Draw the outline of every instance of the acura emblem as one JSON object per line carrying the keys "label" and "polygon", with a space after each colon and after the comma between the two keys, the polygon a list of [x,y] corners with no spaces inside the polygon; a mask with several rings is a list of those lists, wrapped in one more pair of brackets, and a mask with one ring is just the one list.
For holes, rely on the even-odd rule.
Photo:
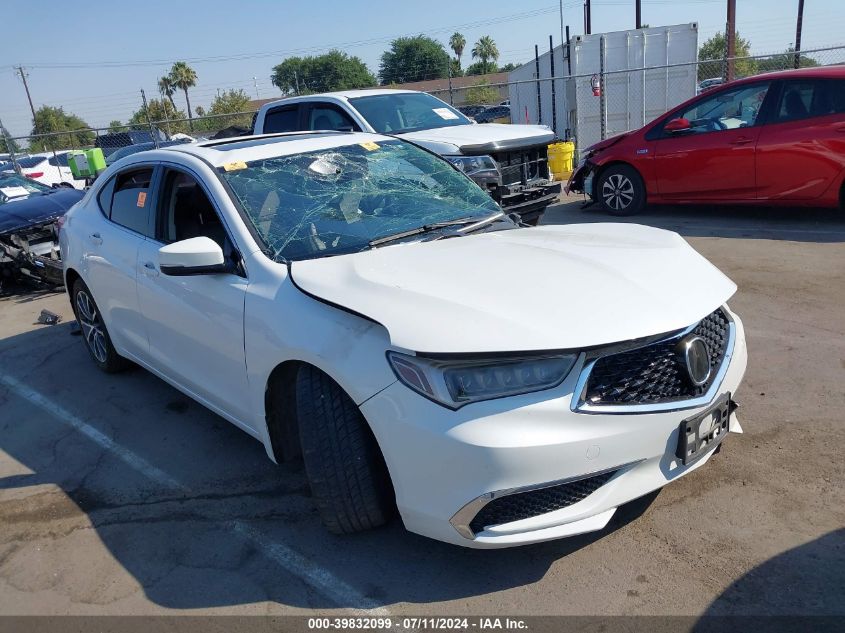
{"label": "acura emblem", "polygon": [[679,345],[678,351],[685,366],[691,382],[696,386],[704,385],[709,379],[711,372],[710,357],[709,350],[706,343],[701,337],[696,336],[683,339]]}

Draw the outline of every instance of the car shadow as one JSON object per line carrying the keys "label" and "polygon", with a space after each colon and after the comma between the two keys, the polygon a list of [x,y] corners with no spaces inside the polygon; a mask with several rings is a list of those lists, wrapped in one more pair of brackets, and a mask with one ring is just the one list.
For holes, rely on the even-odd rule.
{"label": "car shadow", "polygon": [[[270,601],[301,608],[355,608],[402,603],[423,604],[483,595],[538,582],[556,561],[598,541],[636,520],[656,498],[656,492],[620,508],[604,531],[509,550],[481,551],[456,547],[411,534],[395,519],[385,528],[349,536],[334,536],[323,529],[310,498],[304,475],[297,465],[273,465],[261,444],[139,367],[119,375],[106,375],[95,369],[79,337],[71,337],[71,322],[0,340],[0,449],[26,470],[1,477],[0,544],[30,540],[49,561],[50,571],[75,550],[64,542],[91,525],[100,540],[86,543],[85,558],[103,560],[102,545],[142,588],[146,597],[159,606],[175,609],[207,608]],[[327,575],[353,590],[352,598],[328,594],[301,581],[302,569],[290,570],[292,556],[321,578]],[[71,561],[61,576],[68,585],[89,583],[90,569]],[[17,553],[4,553],[0,563],[26,568],[26,547]],[[76,601],[98,602],[102,595],[81,593]]]}
{"label": "car shadow", "polygon": [[832,243],[845,242],[845,213],[837,209],[829,209],[706,205],[687,206],[683,205],[650,205],[641,213],[628,217],[617,217],[604,212],[599,205],[584,206],[582,199],[571,196],[563,199],[560,204],[549,207],[541,222],[546,225],[578,223],[615,222],[642,224],[673,231],[687,237],[711,237],[778,240],[805,242]]}

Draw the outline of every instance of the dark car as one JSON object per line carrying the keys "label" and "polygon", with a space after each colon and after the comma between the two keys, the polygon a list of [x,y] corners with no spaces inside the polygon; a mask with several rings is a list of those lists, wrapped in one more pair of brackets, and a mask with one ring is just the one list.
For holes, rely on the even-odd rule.
{"label": "dark car", "polygon": [[85,195],[84,191],[63,187],[51,188],[15,175],[0,177],[0,188],[28,187],[32,190],[27,197],[15,197],[0,205],[0,286],[21,277],[25,277],[60,286],[63,282],[62,264],[58,240],[57,220],[62,217]]}
{"label": "dark car", "polygon": [[499,105],[487,108],[481,113],[474,117],[477,123],[486,123],[501,122],[505,121],[510,122],[511,114],[510,106]]}
{"label": "dark car", "polygon": [[631,215],[643,209],[646,203],[697,204],[751,204],[773,206],[804,206],[834,208],[845,202],[845,66],[831,66],[767,73],[719,85],[683,103],[638,130],[606,139],[582,151],[583,161],[573,173],[565,190],[584,193],[613,215]]}
{"label": "dark car", "polygon": [[466,105],[455,108],[460,112],[466,116],[474,119],[480,114],[487,110],[489,106],[481,105]]}

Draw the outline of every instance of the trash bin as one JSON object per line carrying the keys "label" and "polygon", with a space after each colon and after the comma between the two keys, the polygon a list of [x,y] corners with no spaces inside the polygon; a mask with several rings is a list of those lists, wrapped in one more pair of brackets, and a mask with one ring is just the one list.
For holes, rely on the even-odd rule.
{"label": "trash bin", "polygon": [[559,142],[548,145],[548,160],[549,166],[552,176],[555,180],[567,180],[573,169],[573,160],[575,147],[573,142]]}
{"label": "trash bin", "polygon": [[73,150],[68,153],[68,163],[74,178],[75,179],[93,178],[104,170],[106,166],[102,150],[99,147],[82,151],[78,150]]}

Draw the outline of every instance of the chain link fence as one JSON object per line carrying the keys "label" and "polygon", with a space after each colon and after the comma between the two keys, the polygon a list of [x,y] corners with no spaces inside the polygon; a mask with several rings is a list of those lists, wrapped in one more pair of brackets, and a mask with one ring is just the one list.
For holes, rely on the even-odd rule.
{"label": "chain link fence", "polygon": [[[553,128],[559,138],[574,141],[580,150],[600,140],[625,131],[641,127],[680,103],[727,80],[798,67],[822,66],[845,63],[845,46],[776,54],[650,66],[643,68],[605,71],[602,64],[597,73],[569,75],[559,72],[543,78],[540,65],[530,79],[515,80],[513,73],[439,80],[404,86],[425,91],[451,104],[478,122],[543,124]],[[228,114],[146,122],[106,128],[89,128],[57,133],[15,137],[2,138],[9,157],[0,157],[0,175],[16,172],[51,186],[71,186],[83,189],[88,181],[74,178],[68,160],[70,151],[101,148],[107,165],[130,153],[178,143],[251,134],[255,111]],[[565,60],[559,60],[558,70],[566,68]]]}

